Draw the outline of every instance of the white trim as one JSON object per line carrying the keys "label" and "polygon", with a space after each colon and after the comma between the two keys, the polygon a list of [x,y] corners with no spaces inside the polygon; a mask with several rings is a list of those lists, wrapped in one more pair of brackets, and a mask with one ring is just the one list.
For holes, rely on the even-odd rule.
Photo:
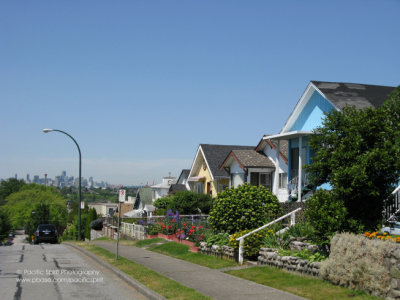
{"label": "white trim", "polygon": [[192,164],[192,166],[189,173],[188,178],[191,177],[193,170],[193,168],[197,160],[199,152],[201,152],[203,158],[205,163],[206,163],[207,169],[208,169],[211,176],[211,180],[213,181],[215,180],[206,158],[202,149],[201,145],[199,145],[195,158]]}
{"label": "white trim", "polygon": [[277,139],[275,140],[284,139],[290,139],[297,138],[301,136],[305,136],[314,134],[314,132],[312,131],[294,131],[290,132],[286,132],[274,135],[269,136],[264,138],[265,139]]}
{"label": "white trim", "polygon": [[275,169],[270,167],[267,167],[263,168],[247,168],[248,172],[255,173],[255,172],[258,173],[271,173],[275,171]]}
{"label": "white trim", "polygon": [[305,91],[296,105],[285,124],[280,133],[284,133],[288,131],[293,125],[310,99],[313,95],[315,91],[317,92],[327,101],[338,111],[340,111],[340,109],[335,105],[311,82],[310,82],[307,87]]}
{"label": "white trim", "polygon": [[302,136],[300,136],[299,139],[299,149],[298,168],[298,201],[301,202],[302,202],[302,157],[303,147],[302,140]]}
{"label": "white trim", "polygon": [[215,179],[212,173],[211,167],[210,169],[208,162],[207,161],[207,160],[206,156],[205,156],[203,151],[201,147],[202,146],[200,146],[203,157],[204,160],[207,166],[207,168],[211,176],[211,181],[215,181]]}
{"label": "white trim", "polygon": [[191,177],[195,163],[196,163],[200,149],[200,145],[199,145],[194,159],[189,173],[188,176],[188,178]]}
{"label": "white trim", "polygon": [[330,101],[321,90],[320,90],[313,84],[314,89],[319,93],[321,94],[323,98],[331,104],[337,111],[341,111],[340,108],[339,108]]}
{"label": "white trim", "polygon": [[[311,97],[313,93],[317,88],[310,82],[300,98],[292,112],[286,122],[280,133],[284,133],[288,131],[288,129],[292,127],[295,122],[308,101]],[[314,91],[310,91],[313,87]]]}
{"label": "white trim", "polygon": [[273,187],[272,189],[274,194],[276,195],[278,194],[279,184],[279,175],[280,165],[279,161],[280,147],[280,140],[278,140],[277,143],[275,161],[275,166],[276,170],[275,170]]}
{"label": "white trim", "polygon": [[397,193],[400,189],[400,185],[391,193],[393,194]]}
{"label": "white trim", "polygon": [[189,177],[188,180],[190,182],[198,182],[203,180],[204,178],[205,180],[205,176],[197,176],[195,177]]}

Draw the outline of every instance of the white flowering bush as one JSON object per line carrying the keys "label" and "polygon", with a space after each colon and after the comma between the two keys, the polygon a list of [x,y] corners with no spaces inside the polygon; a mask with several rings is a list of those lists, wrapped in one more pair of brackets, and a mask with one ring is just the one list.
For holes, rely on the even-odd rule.
{"label": "white flowering bush", "polygon": [[358,290],[360,289],[381,297],[386,297],[390,291],[391,275],[391,256],[397,250],[399,246],[395,244],[379,240],[371,240],[362,235],[358,235],[347,233],[342,233],[334,236],[331,241],[331,250],[329,259],[323,262],[321,267],[320,274],[324,280],[328,280],[336,284]]}

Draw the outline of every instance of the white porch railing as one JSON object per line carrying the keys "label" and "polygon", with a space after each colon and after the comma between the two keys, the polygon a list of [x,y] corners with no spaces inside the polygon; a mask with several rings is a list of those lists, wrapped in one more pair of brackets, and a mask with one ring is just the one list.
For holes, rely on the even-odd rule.
{"label": "white porch railing", "polygon": [[301,210],[302,208],[300,207],[295,210],[281,217],[250,232],[236,239],[236,241],[239,241],[239,251],[238,256],[239,264],[243,264],[243,251],[244,239],[250,235],[255,233],[263,229],[280,221],[290,216],[291,217],[290,222],[290,226],[296,225],[295,224],[295,213]]}
{"label": "white porch railing", "polygon": [[[288,180],[287,187],[289,191],[290,189],[290,194],[293,194],[293,192],[297,192],[298,190],[299,179],[297,170],[292,170],[291,172],[292,178],[289,182]],[[309,183],[309,181],[305,173],[303,173],[301,182],[302,188],[307,186]]]}
{"label": "white porch railing", "polygon": [[392,193],[392,194],[394,197],[394,207],[395,207],[399,208],[385,221],[389,221],[397,215],[400,211],[399,203],[400,201],[400,184]]}
{"label": "white porch railing", "polygon": [[144,226],[135,224],[133,224],[122,222],[121,225],[121,233],[128,236],[138,240],[143,240],[145,236],[145,231]]}

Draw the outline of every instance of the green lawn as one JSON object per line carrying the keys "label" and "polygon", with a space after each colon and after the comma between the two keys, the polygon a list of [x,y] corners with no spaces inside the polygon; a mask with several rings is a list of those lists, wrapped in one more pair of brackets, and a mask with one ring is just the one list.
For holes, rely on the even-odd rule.
{"label": "green lawn", "polygon": [[91,252],[97,256],[140,282],[161,295],[168,299],[186,299],[190,300],[192,299],[199,300],[212,299],[190,288],[184,286],[177,282],[159,274],[156,272],[132,261],[120,256],[115,261],[115,254],[95,245],[81,242],[74,243],[75,244]]}
{"label": "green lawn", "polygon": [[270,267],[256,267],[252,268],[230,271],[226,272],[229,274],[265,285],[313,300],[328,300],[333,299],[337,300],[344,299],[381,299],[370,295],[369,295],[361,291],[355,291],[338,286],[332,284],[323,280],[307,276],[301,276]]}
{"label": "green lawn", "polygon": [[216,269],[228,267],[236,266],[238,265],[236,262],[222,259],[212,256],[205,255],[200,253],[189,252],[189,246],[181,244],[174,242],[169,242],[159,245],[155,245],[148,248],[148,250],[153,251],[187,261],[204,266],[209,268]]}
{"label": "green lawn", "polygon": [[138,241],[136,241],[135,246],[140,247],[144,247],[155,243],[162,242],[166,242],[166,240],[162,238],[154,238],[150,239],[146,239]]}

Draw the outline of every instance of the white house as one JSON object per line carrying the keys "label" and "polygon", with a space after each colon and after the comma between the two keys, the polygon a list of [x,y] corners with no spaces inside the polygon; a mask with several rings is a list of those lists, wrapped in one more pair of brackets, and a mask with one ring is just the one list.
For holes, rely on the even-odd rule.
{"label": "white house", "polygon": [[[225,159],[220,168],[226,170],[230,175],[229,186],[237,187],[241,184],[246,183],[256,186],[262,185],[274,193],[278,197],[279,201],[283,202],[287,200],[287,192],[286,188],[287,182],[287,148],[281,147],[281,152],[278,154],[276,145],[268,139],[262,139],[257,146],[252,149],[237,150],[237,149],[232,150]],[[275,173],[278,173],[278,185],[275,184]],[[280,159],[280,165],[275,161]]]}
{"label": "white house", "polygon": [[89,203],[88,205],[89,209],[93,208],[96,210],[97,214],[103,216],[101,217],[113,216],[115,212],[116,212],[118,208],[118,204],[116,203]]}
{"label": "white house", "polygon": [[161,183],[156,185],[151,186],[152,192],[152,200],[153,202],[157,199],[167,196],[169,192],[171,185],[175,184],[177,181],[175,177],[168,176],[163,178]]}

